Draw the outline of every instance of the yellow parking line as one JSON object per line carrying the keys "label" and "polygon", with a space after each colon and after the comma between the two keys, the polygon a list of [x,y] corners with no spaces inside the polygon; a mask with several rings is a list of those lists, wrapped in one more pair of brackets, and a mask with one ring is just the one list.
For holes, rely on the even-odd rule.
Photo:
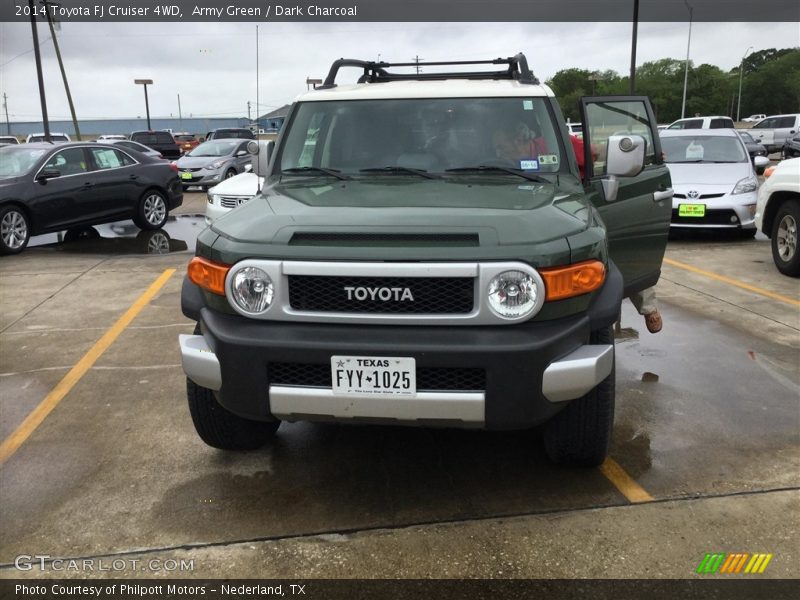
{"label": "yellow parking line", "polygon": [[34,409],[17,429],[0,444],[0,466],[6,462],[28,438],[58,404],[63,399],[132,321],[159,291],[167,281],[174,273],[176,269],[166,269],[135,302],[62,379],[40,404]]}
{"label": "yellow parking line", "polygon": [[776,300],[795,306],[800,306],[800,301],[751,285],[735,279],[700,269],[684,263],[670,259],[664,257],[663,262],[672,266],[680,268],[735,286],[755,293]]}
{"label": "yellow parking line", "polygon": [[599,467],[600,472],[632,503],[637,503],[650,502],[655,499],[643,488],[615,461],[609,457]]}

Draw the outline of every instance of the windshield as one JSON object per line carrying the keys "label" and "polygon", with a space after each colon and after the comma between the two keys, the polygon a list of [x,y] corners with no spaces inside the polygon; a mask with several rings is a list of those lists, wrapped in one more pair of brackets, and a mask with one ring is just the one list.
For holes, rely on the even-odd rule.
{"label": "windshield", "polygon": [[755,143],[755,141],[749,133],[743,132],[737,132],[743,140],[747,143]]}
{"label": "windshield", "polygon": [[[551,117],[543,98],[509,98],[409,99],[307,102],[297,106],[275,167],[285,174],[303,174],[307,176],[321,176],[319,169],[335,170],[344,174],[366,177],[413,176],[413,171],[444,173],[450,169],[484,166],[496,166],[538,173],[559,172],[563,158]],[[479,176],[508,176],[500,170],[471,170],[447,173],[450,177]]]}
{"label": "windshield", "polygon": [[8,146],[0,148],[0,178],[9,178],[24,175],[31,171],[37,162],[47,151],[46,149],[32,149],[21,146]]}
{"label": "windshield", "polygon": [[201,144],[190,152],[186,154],[186,156],[197,157],[217,157],[230,155],[239,143],[240,142],[226,141],[212,141]]}
{"label": "windshield", "polygon": [[748,156],[740,140],[734,137],[707,135],[692,135],[694,136],[662,137],[662,149],[667,163],[731,163],[744,162],[748,160]]}

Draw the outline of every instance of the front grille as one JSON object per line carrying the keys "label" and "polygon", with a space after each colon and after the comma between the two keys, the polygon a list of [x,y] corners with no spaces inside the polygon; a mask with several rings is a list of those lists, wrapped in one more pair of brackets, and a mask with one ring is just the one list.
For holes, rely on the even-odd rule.
{"label": "front grille", "polygon": [[[484,391],[486,387],[486,374],[484,369],[478,368],[454,368],[418,367],[416,371],[417,391]],[[269,383],[277,385],[289,385],[309,387],[332,388],[331,368],[329,364],[277,363],[270,363],[268,367]]]}
{"label": "front grille", "polygon": [[[734,211],[730,209],[706,209],[705,216],[701,217],[682,217],[678,215],[678,210],[673,208],[671,223],[677,225],[715,225],[738,226],[739,222],[738,217]],[[731,220],[733,216],[735,220]]]}
{"label": "front grille", "polygon": [[250,198],[246,197],[221,197],[220,202],[221,206],[225,208],[234,208],[245,202]]}
{"label": "front grille", "polygon": [[181,168],[180,170],[183,172],[197,172],[201,170],[201,168]]}
{"label": "front grille", "polygon": [[[718,198],[724,196],[724,193],[714,193],[712,194],[702,194],[695,198],[691,198],[691,200],[697,200]],[[686,199],[687,197],[685,194],[675,193],[674,198],[682,199]]]}
{"label": "front grille", "polygon": [[[295,310],[302,311],[399,314],[467,314],[473,310],[474,296],[474,280],[470,278],[457,278],[435,277],[428,278],[396,277],[301,276],[293,275],[288,277],[290,306]],[[411,292],[412,300],[404,292],[407,288]],[[369,292],[374,292],[374,299]]]}
{"label": "front grille", "polygon": [[479,246],[479,236],[475,234],[431,234],[415,233],[411,234],[353,233],[298,232],[293,235],[289,243],[291,245],[321,246],[354,245],[373,245],[395,247],[413,246],[418,247],[451,246]]}

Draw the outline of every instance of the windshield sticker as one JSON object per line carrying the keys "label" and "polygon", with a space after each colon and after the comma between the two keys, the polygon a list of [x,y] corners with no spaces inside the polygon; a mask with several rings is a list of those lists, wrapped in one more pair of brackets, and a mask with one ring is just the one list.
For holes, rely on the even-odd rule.
{"label": "windshield sticker", "polygon": [[525,99],[524,101],[523,99],[523,109],[526,110],[533,110],[533,101],[529,99]]}
{"label": "windshield sticker", "polygon": [[525,170],[539,170],[539,162],[536,160],[520,160],[520,169]]}
{"label": "windshield sticker", "polygon": [[541,165],[554,165],[558,164],[558,156],[553,154],[549,155],[539,155],[538,160]]}
{"label": "windshield sticker", "polygon": [[704,156],[704,150],[703,146],[692,142],[686,149],[686,153],[685,158],[688,160],[702,160]]}

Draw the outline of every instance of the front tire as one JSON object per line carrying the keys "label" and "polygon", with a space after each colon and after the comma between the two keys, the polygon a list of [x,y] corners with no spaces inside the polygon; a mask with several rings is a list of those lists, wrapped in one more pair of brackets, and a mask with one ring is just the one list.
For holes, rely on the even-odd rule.
{"label": "front tire", "polygon": [[6,255],[17,254],[23,251],[27,245],[30,238],[30,222],[25,212],[20,207],[13,205],[0,208],[0,254]]}
{"label": "front tire", "polygon": [[225,173],[224,178],[225,179],[229,179],[237,175],[236,170],[230,169]]}
{"label": "front tire", "polygon": [[785,275],[796,277],[800,275],[800,256],[797,246],[798,223],[800,223],[800,200],[790,200],[784,202],[779,208],[774,220],[771,235],[771,240],[773,259],[778,270]]}
{"label": "front tire", "polygon": [[[569,405],[547,423],[544,432],[544,444],[547,455],[555,464],[586,467],[600,466],[607,456],[613,428],[615,401],[615,367],[611,373],[594,388],[581,398],[571,401]],[[614,344],[613,328],[610,326],[591,333],[590,344]]]}
{"label": "front tire", "polygon": [[167,202],[165,196],[160,192],[156,190],[148,190],[141,198],[138,204],[136,213],[133,219],[135,224],[141,229],[146,230],[157,230],[163,227],[167,220],[168,214]]}

